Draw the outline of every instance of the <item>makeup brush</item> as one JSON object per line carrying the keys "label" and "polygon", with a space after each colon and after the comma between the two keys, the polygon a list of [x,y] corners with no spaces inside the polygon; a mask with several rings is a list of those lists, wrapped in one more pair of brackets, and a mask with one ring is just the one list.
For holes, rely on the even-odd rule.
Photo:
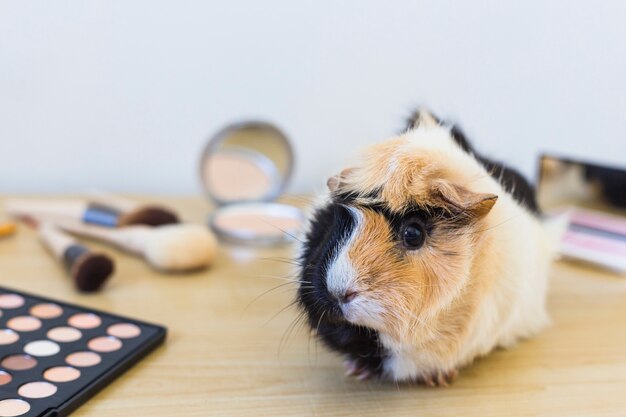
{"label": "makeup brush", "polygon": [[170,272],[179,272],[199,269],[210,265],[216,255],[217,242],[214,236],[205,226],[190,224],[174,224],[152,227],[137,225],[114,229],[105,228],[83,224],[76,222],[63,221],[56,224],[61,228],[73,234],[106,242],[131,253],[142,256],[150,265],[159,270]]}
{"label": "makeup brush", "polygon": [[91,204],[100,207],[105,207],[123,214],[124,222],[118,225],[144,224],[151,226],[158,226],[168,224],[180,223],[178,215],[170,209],[161,206],[149,204],[150,205],[143,205],[129,199],[121,197],[117,195],[99,190],[90,190],[88,193],[88,199]]}
{"label": "makeup brush", "polygon": [[13,199],[6,201],[5,206],[7,212],[15,216],[31,216],[52,221],[56,219],[69,218],[92,224],[96,224],[108,227],[117,227],[136,224],[142,224],[154,226],[179,222],[176,215],[158,207],[146,206],[124,211],[116,207],[93,202],[85,202],[77,200],[58,201],[38,200],[27,200]]}
{"label": "makeup brush", "polygon": [[73,280],[76,288],[80,291],[85,292],[94,292],[100,290],[104,284],[114,271],[114,265],[112,260],[105,254],[91,252],[88,248],[80,244],[73,238],[62,231],[51,223],[23,216],[22,220],[38,230],[40,239],[44,246],[58,259],[64,264]]}

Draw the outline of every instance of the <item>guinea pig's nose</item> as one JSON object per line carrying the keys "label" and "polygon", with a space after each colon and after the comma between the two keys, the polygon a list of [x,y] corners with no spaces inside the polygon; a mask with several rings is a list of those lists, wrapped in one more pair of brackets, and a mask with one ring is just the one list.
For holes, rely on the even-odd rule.
{"label": "guinea pig's nose", "polygon": [[357,296],[357,291],[347,290],[344,294],[339,297],[339,301],[343,304],[346,304],[350,302]]}

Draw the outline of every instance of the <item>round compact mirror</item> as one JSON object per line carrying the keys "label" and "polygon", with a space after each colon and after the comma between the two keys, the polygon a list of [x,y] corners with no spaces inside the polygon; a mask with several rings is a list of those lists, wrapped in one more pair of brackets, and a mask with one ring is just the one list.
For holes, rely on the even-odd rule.
{"label": "round compact mirror", "polygon": [[233,124],[221,130],[211,138],[202,155],[200,166],[200,177],[206,193],[218,206],[209,221],[212,228],[222,239],[237,243],[268,244],[288,242],[297,233],[303,221],[303,213],[294,206],[272,202],[283,193],[292,175],[294,157],[291,145],[287,137],[275,126],[266,122],[252,121]]}

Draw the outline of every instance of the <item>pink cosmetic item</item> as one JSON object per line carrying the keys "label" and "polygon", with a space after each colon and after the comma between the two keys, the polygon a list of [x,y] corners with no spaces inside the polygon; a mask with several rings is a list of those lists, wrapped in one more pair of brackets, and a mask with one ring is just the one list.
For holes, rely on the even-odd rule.
{"label": "pink cosmetic item", "polygon": [[568,229],[561,242],[560,251],[565,258],[586,262],[622,274],[626,273],[626,170],[551,156],[542,156],[538,190],[538,202],[545,212],[551,214],[566,214],[569,221]]}

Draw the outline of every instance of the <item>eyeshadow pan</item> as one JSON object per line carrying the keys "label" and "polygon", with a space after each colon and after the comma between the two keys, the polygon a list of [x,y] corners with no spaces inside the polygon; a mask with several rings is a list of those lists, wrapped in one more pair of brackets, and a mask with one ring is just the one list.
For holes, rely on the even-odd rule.
{"label": "eyeshadow pan", "polygon": [[1,366],[7,369],[17,371],[26,370],[31,369],[37,365],[37,360],[29,355],[19,354],[15,354],[5,357],[0,364]]}
{"label": "eyeshadow pan", "polygon": [[0,329],[0,345],[8,345],[13,343],[19,340],[19,334],[14,331],[10,329]]}
{"label": "eyeshadow pan", "polygon": [[118,338],[111,336],[104,336],[91,339],[88,343],[88,348],[96,352],[111,352],[119,350],[122,346],[122,342]]}
{"label": "eyeshadow pan", "polygon": [[60,346],[56,343],[52,341],[46,340],[39,340],[35,341],[31,341],[24,346],[24,350],[27,354],[38,357],[44,357],[56,355],[60,350]]}
{"label": "eyeshadow pan", "polygon": [[100,326],[102,321],[100,317],[95,314],[91,313],[79,313],[74,315],[69,318],[68,323],[72,326],[81,329],[91,329]]}
{"label": "eyeshadow pan", "polygon": [[24,305],[25,301],[23,297],[19,295],[15,294],[0,294],[0,308],[11,309],[18,308]]}
{"label": "eyeshadow pan", "polygon": [[96,365],[101,362],[101,357],[96,353],[88,351],[82,351],[80,352],[75,352],[71,354],[66,357],[66,362],[72,366],[81,367],[88,367]]}
{"label": "eyeshadow pan", "polygon": [[63,314],[63,309],[59,305],[52,303],[41,303],[34,306],[30,309],[30,315],[43,319],[50,319],[58,317]]}
{"label": "eyeshadow pan", "polygon": [[117,337],[121,339],[128,339],[138,337],[141,333],[141,329],[137,326],[131,323],[118,323],[108,327],[107,332],[109,335]]}
{"label": "eyeshadow pan", "polygon": [[23,397],[32,399],[45,398],[53,395],[57,392],[57,388],[55,385],[48,382],[40,381],[23,384],[18,390],[18,394]]}
{"label": "eyeshadow pan", "polygon": [[47,334],[48,338],[57,342],[67,343],[75,341],[81,339],[82,335],[81,331],[72,327],[61,326],[49,330]]}
{"label": "eyeshadow pan", "polygon": [[11,382],[12,378],[12,376],[8,373],[4,371],[0,371],[0,386],[5,385]]}
{"label": "eyeshadow pan", "polygon": [[38,330],[41,326],[41,321],[37,318],[30,316],[19,316],[9,319],[6,325],[11,329],[22,332],[28,332]]}
{"label": "eyeshadow pan", "polygon": [[0,417],[14,417],[23,415],[31,409],[30,404],[23,400],[19,399],[5,399],[0,401]]}
{"label": "eyeshadow pan", "polygon": [[43,374],[44,378],[50,381],[59,383],[62,382],[68,382],[76,380],[80,377],[81,373],[78,369],[68,366],[58,366],[47,369]]}

